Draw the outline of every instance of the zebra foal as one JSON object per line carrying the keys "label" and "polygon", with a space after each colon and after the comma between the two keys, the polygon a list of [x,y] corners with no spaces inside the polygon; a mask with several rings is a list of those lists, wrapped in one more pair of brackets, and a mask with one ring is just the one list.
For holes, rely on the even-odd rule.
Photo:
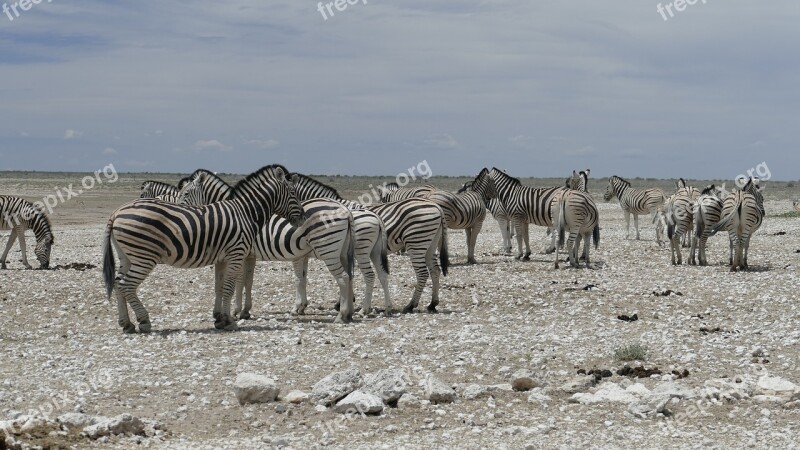
{"label": "zebra foal", "polygon": [[[118,312],[118,323],[126,333],[135,333],[135,327],[130,321],[127,304],[133,309],[141,332],[150,332],[151,324],[148,312],[137,297],[138,287],[159,263],[181,268],[198,268],[214,264],[216,276],[224,281],[222,298],[215,299],[214,309],[215,327],[219,329],[235,329],[236,325],[230,316],[230,302],[236,283],[241,277],[245,258],[251,253],[256,237],[273,212],[289,219],[293,225],[303,221],[303,211],[296,197],[293,184],[286,169],[279,165],[266,166],[251,174],[234,186],[232,199],[202,207],[180,205],[152,199],[141,199],[130,202],[117,209],[109,218],[104,239],[103,274],[108,299],[116,289]],[[115,249],[120,261],[120,269],[116,277]]]}
{"label": "zebra foal", "polygon": [[29,229],[33,231],[36,241],[34,253],[40,265],[40,270],[49,268],[51,250],[54,240],[50,222],[43,210],[30,202],[18,197],[0,195],[0,230],[11,230],[7,244],[0,259],[0,269],[7,269],[6,259],[14,241],[18,239],[23,265],[28,269],[32,268],[27,259],[27,251],[24,233]]}

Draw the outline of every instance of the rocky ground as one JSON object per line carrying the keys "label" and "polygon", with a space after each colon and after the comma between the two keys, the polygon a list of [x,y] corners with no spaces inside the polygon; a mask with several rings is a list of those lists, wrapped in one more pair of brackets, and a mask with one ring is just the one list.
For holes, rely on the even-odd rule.
{"label": "rocky ground", "polygon": [[[99,265],[104,218],[114,207],[103,203],[88,222],[64,212],[66,224],[57,224],[52,264],[60,270],[23,271],[16,250],[8,257],[10,270],[0,274],[0,427],[8,434],[6,445],[87,448],[261,448],[270,446],[300,448],[630,448],[788,448],[800,445],[800,384],[797,294],[800,251],[800,219],[774,217],[792,208],[789,194],[767,197],[768,218],[751,243],[749,273],[728,273],[725,237],[712,237],[709,249],[710,268],[669,264],[669,250],[655,245],[652,225],[643,219],[641,241],[626,240],[622,214],[617,204],[599,202],[602,227],[600,250],[591,250],[592,269],[553,269],[553,256],[540,253],[546,245],[542,228],[532,228],[533,261],[519,262],[501,252],[497,224],[489,218],[478,240],[478,266],[466,266],[464,233],[450,232],[451,274],[442,280],[441,312],[361,316],[351,325],[332,325],[337,288],[322,264],[311,263],[309,286],[310,314],[300,319],[289,315],[293,300],[293,274],[289,264],[259,264],[255,279],[255,320],[241,322],[239,332],[217,332],[211,318],[212,269],[181,270],[160,266],[139,290],[155,329],[148,335],[124,335],[117,325],[116,307],[105,299],[100,270],[84,264]],[[406,256],[390,255],[394,309],[400,309],[409,299],[414,277]],[[632,343],[647,347],[645,360],[619,361],[614,352]],[[357,301],[363,291],[360,274],[355,281]]]}

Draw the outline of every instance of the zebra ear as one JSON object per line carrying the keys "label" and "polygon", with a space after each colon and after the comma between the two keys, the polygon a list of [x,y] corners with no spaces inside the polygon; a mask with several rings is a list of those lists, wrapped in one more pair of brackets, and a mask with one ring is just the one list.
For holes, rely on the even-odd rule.
{"label": "zebra ear", "polygon": [[573,175],[571,176],[576,177],[577,177],[578,174],[577,173],[574,169],[573,171]]}
{"label": "zebra ear", "polygon": [[300,179],[299,175],[295,173],[293,173],[288,176],[288,180],[292,182],[293,183],[299,183]]}

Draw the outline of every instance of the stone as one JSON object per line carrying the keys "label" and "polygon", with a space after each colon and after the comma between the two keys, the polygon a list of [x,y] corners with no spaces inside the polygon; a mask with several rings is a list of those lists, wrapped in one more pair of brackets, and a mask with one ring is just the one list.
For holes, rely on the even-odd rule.
{"label": "stone", "polygon": [[274,379],[263,375],[252,373],[241,373],[237,375],[234,385],[234,389],[238,401],[240,405],[251,403],[265,403],[275,401],[279,393],[279,389],[276,384]]}
{"label": "stone", "polygon": [[633,402],[629,405],[627,411],[636,417],[641,418],[645,418],[652,417],[659,413],[663,414],[665,412],[667,404],[671,398],[669,394],[652,394],[647,397],[639,401]]}
{"label": "stone", "polygon": [[350,414],[380,414],[384,407],[382,399],[376,395],[360,390],[355,390],[337,403],[334,409],[335,412]]}
{"label": "stone", "polygon": [[594,386],[597,382],[596,378],[592,375],[581,375],[572,379],[566,383],[562,385],[559,389],[565,393],[572,394],[585,391]]}
{"label": "stone", "polygon": [[688,399],[692,399],[698,397],[698,395],[696,391],[682,384],[671,381],[661,383],[654,388],[652,392],[654,394],[668,394],[671,398]]}
{"label": "stone", "polygon": [[454,390],[448,385],[434,376],[429,374],[425,380],[425,397],[433,404],[446,403],[450,403],[455,400],[456,394]]}
{"label": "stone", "polygon": [[412,408],[418,408],[422,406],[420,399],[416,396],[410,393],[406,393],[401,396],[397,403],[397,407],[402,410]]}
{"label": "stone", "polygon": [[605,382],[593,393],[585,393],[579,392],[574,394],[569,400],[570,403],[592,404],[608,402],[623,403],[629,403],[637,401],[639,397],[624,389],[615,383],[609,382]]}
{"label": "stone", "polygon": [[475,399],[489,394],[489,390],[486,386],[475,384],[470,384],[465,387],[461,393],[462,397],[469,400]]}
{"label": "stone", "polygon": [[754,391],[755,395],[773,396],[783,398],[787,402],[799,396],[800,392],[800,387],[789,381],[780,377],[764,375],[757,382]]}
{"label": "stone", "polygon": [[81,413],[70,412],[60,415],[57,419],[69,432],[79,432],[86,427],[97,423],[106,418],[100,418]]}
{"label": "stone", "polygon": [[527,370],[522,370],[516,371],[512,377],[512,388],[514,391],[523,392],[528,391],[534,388],[539,386],[539,383],[535,381],[533,373]]}
{"label": "stone", "polygon": [[545,403],[551,400],[551,397],[548,396],[543,388],[537,387],[529,391],[529,395],[527,401],[531,403]]}
{"label": "stone", "polygon": [[405,374],[403,370],[399,369],[383,369],[371,374],[367,375],[364,379],[362,390],[380,397],[385,403],[390,404],[396,403],[402,395],[406,393],[408,388]]}
{"label": "stone", "polygon": [[311,399],[317,404],[328,405],[332,405],[349,394],[362,386],[363,380],[360,373],[360,369],[356,366],[352,366],[346,370],[330,374],[319,381],[312,388]]}
{"label": "stone", "polygon": [[311,397],[308,393],[301,391],[297,390],[293,390],[287,393],[283,399],[286,403],[299,404],[306,402]]}
{"label": "stone", "polygon": [[129,414],[123,414],[100,421],[93,425],[86,427],[81,433],[92,439],[97,439],[106,436],[122,434],[127,434],[144,435],[145,424],[138,418]]}

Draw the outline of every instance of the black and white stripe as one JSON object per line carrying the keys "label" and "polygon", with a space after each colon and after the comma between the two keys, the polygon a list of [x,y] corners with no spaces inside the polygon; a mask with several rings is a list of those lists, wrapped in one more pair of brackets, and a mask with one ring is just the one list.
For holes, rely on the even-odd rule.
{"label": "black and white stripe", "polygon": [[[503,250],[506,254],[510,254],[512,250],[512,246],[511,239],[514,235],[514,230],[509,216],[503,207],[501,201],[496,197],[488,199],[484,202],[487,210],[491,213],[492,217],[497,221],[500,230],[503,243]],[[473,181],[467,181],[457,192],[459,193],[467,191],[472,185]]]}
{"label": "black and white stripe", "polygon": [[23,264],[28,269],[32,268],[27,259],[27,252],[25,238],[25,232],[29,229],[33,231],[37,243],[34,250],[35,255],[40,264],[41,270],[49,267],[51,251],[54,239],[49,219],[41,208],[19,197],[0,195],[0,230],[10,230],[11,234],[0,260],[0,269],[7,269],[6,259],[15,239],[18,240]]}
{"label": "black and white stripe", "polygon": [[724,184],[720,189],[712,184],[703,190],[693,206],[694,226],[694,237],[692,244],[689,264],[695,264],[695,253],[697,253],[697,258],[696,262],[700,265],[704,266],[708,265],[706,254],[706,247],[707,241],[711,234],[713,226],[717,224],[721,217],[723,200],[728,195],[724,190]]}
{"label": "black and white stripe", "polygon": [[730,256],[731,272],[739,269],[746,270],[748,266],[748,254],[750,238],[761,226],[765,213],[763,202],[763,186],[757,186],[758,179],[751,177],[741,191],[736,191],[732,193],[723,201],[722,218],[712,229],[712,235],[721,230],[728,230],[730,243]]}
{"label": "black and white stripe", "polygon": [[[174,204],[152,199],[139,199],[122,206],[112,214],[107,224],[104,242],[103,273],[108,298],[116,288],[120,327],[127,333],[136,331],[128,315],[127,303],[134,309],[141,333],[150,331],[151,325],[148,312],[136,295],[138,287],[158,264],[166,264],[180,268],[198,268],[214,264],[218,279],[223,282],[221,299],[215,299],[214,312],[215,328],[233,329],[236,325],[230,315],[230,300],[241,277],[244,261],[251,252],[258,234],[273,212],[299,225],[304,220],[302,207],[296,197],[292,181],[287,170],[278,164],[263,168],[249,175],[234,187],[233,199],[200,207]],[[119,273],[115,280],[116,263],[112,246],[116,249],[120,262]]]}
{"label": "black and white stripe", "polygon": [[432,192],[436,190],[435,186],[428,184],[420,186],[408,187],[407,186],[401,187],[396,183],[392,182],[381,187],[381,201],[385,203],[395,201],[411,198],[423,198]]}
{"label": "black and white stripe", "polygon": [[[301,202],[307,220],[297,227],[292,226],[289,221],[276,215],[271,216],[266,227],[259,232],[252,253],[245,262],[243,284],[237,282],[235,315],[243,319],[251,319],[253,275],[256,261],[285,261],[293,263],[296,277],[296,302],[293,314],[303,315],[308,304],[306,291],[308,266],[308,260],[312,255],[324,263],[338,284],[340,292],[339,300],[346,302],[347,308],[339,311],[352,311],[353,294],[352,281],[355,242],[352,215],[346,207],[335,201],[327,199],[314,199]],[[231,198],[233,188],[212,172],[201,169],[193,173],[190,181],[181,187],[183,203],[196,206],[223,201]],[[242,307],[242,291],[246,291],[244,307]],[[351,321],[351,316],[340,317],[345,322]]]}
{"label": "black and white stripe", "polygon": [[604,198],[606,202],[615,197],[619,200],[619,203],[624,212],[626,223],[626,239],[629,238],[630,222],[630,215],[632,214],[634,218],[634,224],[636,232],[636,240],[640,239],[640,235],[638,223],[638,215],[645,214],[653,214],[656,221],[655,214],[660,206],[664,204],[666,198],[663,190],[657,188],[637,189],[633,188],[629,182],[617,176],[612,176],[609,180]]}
{"label": "black and white stripe", "polygon": [[[555,268],[559,268],[559,248],[564,245],[572,267],[579,267],[578,252],[581,240],[584,239],[584,249],[583,256],[587,268],[590,267],[589,251],[590,237],[593,237],[594,247],[598,248],[600,239],[599,212],[593,199],[588,193],[571,189],[560,194],[558,209],[556,228],[558,235],[558,244],[556,248]],[[568,231],[569,237],[565,244],[565,235]]]}
{"label": "black and white stripe", "polygon": [[588,192],[588,180],[590,173],[590,169],[586,169],[578,172],[573,170],[572,176],[567,178],[565,182],[565,187],[583,192]]}
{"label": "black and white stripe", "polygon": [[666,229],[667,237],[670,243],[671,255],[671,260],[673,265],[682,265],[681,239],[691,232],[694,218],[693,211],[694,201],[691,191],[685,187],[680,189],[667,200],[664,206],[664,217],[666,224]]}

